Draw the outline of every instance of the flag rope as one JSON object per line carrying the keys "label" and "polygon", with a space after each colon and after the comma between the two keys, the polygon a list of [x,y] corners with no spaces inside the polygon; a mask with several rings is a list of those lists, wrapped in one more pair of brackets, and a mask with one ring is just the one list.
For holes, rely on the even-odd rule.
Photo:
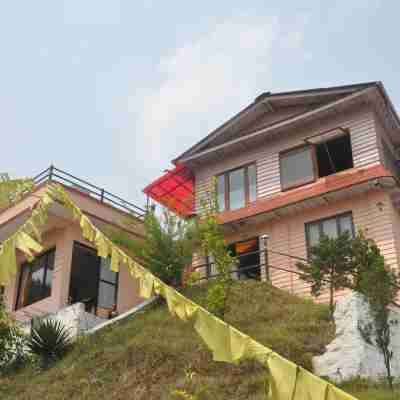
{"label": "flag rope", "polygon": [[99,230],[71,199],[61,185],[55,184],[50,184],[44,193],[40,194],[29,218],[21,226],[17,231],[1,244],[0,251],[0,284],[6,285],[17,272],[16,253],[17,248],[30,258],[43,250],[40,242],[40,230],[46,222],[50,206],[55,202],[60,203],[72,212],[73,219],[79,221],[83,237],[95,246],[100,257],[106,258],[111,257],[111,271],[119,272],[120,265],[126,266],[131,276],[139,281],[139,288],[140,296],[147,299],[156,294],[165,298],[170,313],[184,321],[191,321],[196,331],[211,351],[215,361],[235,363],[245,359],[251,359],[256,360],[265,366],[269,372],[267,398],[275,400],[356,400],[354,397],[276,353],[209,312],[205,309],[166,284],[128,255],[116,245]]}

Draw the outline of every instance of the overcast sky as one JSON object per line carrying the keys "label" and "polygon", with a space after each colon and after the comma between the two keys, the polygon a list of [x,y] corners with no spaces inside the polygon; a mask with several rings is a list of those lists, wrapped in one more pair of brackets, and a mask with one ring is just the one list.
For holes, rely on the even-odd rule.
{"label": "overcast sky", "polygon": [[93,182],[142,205],[145,201],[140,190],[168,167],[171,160],[249,103],[263,91],[283,91],[377,80],[383,81],[396,107],[400,110],[400,52],[398,47],[400,2],[395,0],[297,1],[228,1],[74,0],[0,1],[0,119],[1,145],[0,172],[8,172],[13,176],[31,176],[52,164]]}

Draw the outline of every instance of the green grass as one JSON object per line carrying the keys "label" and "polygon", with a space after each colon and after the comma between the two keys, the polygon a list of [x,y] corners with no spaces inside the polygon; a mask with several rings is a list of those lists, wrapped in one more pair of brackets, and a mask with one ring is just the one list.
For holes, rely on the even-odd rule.
{"label": "green grass", "polygon": [[[30,367],[15,374],[0,378],[0,398],[25,400],[88,399],[106,399],[110,400],[125,399],[191,399],[202,400],[233,399],[264,399],[266,372],[263,367],[254,362],[247,361],[235,366],[212,361],[211,355],[189,323],[185,323],[171,316],[164,304],[157,304],[135,316],[78,342],[68,356],[48,370],[40,374]],[[236,283],[229,300],[230,310],[226,317],[228,322],[284,356],[309,369],[312,356],[322,353],[326,344],[333,340],[334,328],[328,320],[328,311],[326,307],[287,294],[264,283],[254,282]],[[361,399],[378,400],[390,400],[396,398],[378,388],[369,387],[365,382],[352,382],[345,387]],[[204,288],[189,289],[185,294],[204,305]],[[195,397],[173,394],[177,390]]]}

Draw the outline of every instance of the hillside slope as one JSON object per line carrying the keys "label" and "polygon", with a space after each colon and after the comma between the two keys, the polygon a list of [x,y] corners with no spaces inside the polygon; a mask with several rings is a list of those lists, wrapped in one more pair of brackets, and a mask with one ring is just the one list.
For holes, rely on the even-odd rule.
{"label": "hillside slope", "polygon": [[[236,366],[213,362],[210,353],[190,325],[171,316],[164,304],[160,303],[150,307],[140,314],[115,325],[79,342],[67,357],[47,371],[40,374],[33,369],[26,369],[13,376],[0,378],[0,398],[25,400],[36,399],[46,400],[67,399],[106,399],[110,400],[125,399],[195,399],[178,393],[195,394],[197,399],[264,399],[266,370],[254,362],[243,362]],[[309,301],[300,299],[260,282],[240,282],[235,285],[230,298],[230,310],[226,317],[227,321],[252,337],[288,358],[307,368],[311,368],[311,359],[313,355],[321,353],[333,337],[333,327],[328,321],[328,311],[326,306],[313,304]],[[346,387],[362,398],[388,400],[395,397],[388,397],[377,389],[373,397],[367,394],[368,388],[361,385]],[[185,294],[204,305],[204,288],[189,289]]]}

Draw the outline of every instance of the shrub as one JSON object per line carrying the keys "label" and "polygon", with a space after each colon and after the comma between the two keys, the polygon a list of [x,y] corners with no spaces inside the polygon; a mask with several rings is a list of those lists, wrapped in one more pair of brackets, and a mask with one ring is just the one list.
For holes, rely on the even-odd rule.
{"label": "shrub", "polygon": [[6,310],[2,298],[0,298],[0,370],[3,372],[7,371],[11,368],[18,367],[25,363],[27,356],[27,352],[25,336],[24,336]]}
{"label": "shrub", "polygon": [[183,220],[164,209],[159,218],[153,210],[149,210],[144,220],[145,234],[145,238],[134,240],[125,233],[121,231],[110,231],[110,236],[114,243],[123,247],[140,260],[142,264],[158,277],[166,283],[175,286],[180,286],[182,281],[182,275],[186,267],[191,264],[195,243],[197,239],[196,226],[194,221],[187,221]]}
{"label": "shrub", "polygon": [[58,320],[48,319],[42,319],[40,320],[33,320],[32,323],[31,334],[28,340],[28,346],[31,352],[39,357],[42,362],[42,366],[46,367],[52,362],[62,358],[70,348],[72,343],[70,334],[68,329],[64,326],[62,322]]}

